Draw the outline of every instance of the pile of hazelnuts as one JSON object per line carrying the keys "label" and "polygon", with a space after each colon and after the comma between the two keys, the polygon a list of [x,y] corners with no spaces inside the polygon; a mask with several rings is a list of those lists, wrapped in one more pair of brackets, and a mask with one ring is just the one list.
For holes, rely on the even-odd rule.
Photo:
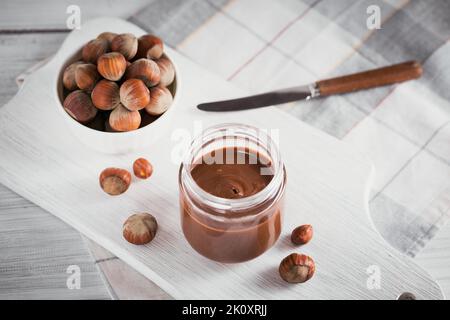
{"label": "pile of hazelnuts", "polygon": [[65,89],[63,107],[72,118],[93,129],[110,132],[124,132],[134,130],[149,124],[154,121],[169,108],[173,100],[175,71],[172,63],[164,53],[164,45],[160,38],[150,34],[144,35],[138,38],[129,33],[117,34],[110,32],[104,32],[94,39],[85,44],[81,52],[82,60],[72,63],[64,70],[62,82]]}

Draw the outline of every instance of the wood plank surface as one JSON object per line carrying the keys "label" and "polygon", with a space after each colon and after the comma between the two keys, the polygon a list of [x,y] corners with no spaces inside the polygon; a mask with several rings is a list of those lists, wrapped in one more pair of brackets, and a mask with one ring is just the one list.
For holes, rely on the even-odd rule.
{"label": "wood plank surface", "polygon": [[147,299],[152,300],[173,299],[168,294],[151,281],[136,271],[117,257],[99,245],[88,239],[84,239],[87,241],[89,249],[96,259],[98,265],[101,269],[105,278],[106,278],[112,294],[113,299],[127,300],[132,299]]}
{"label": "wood plank surface", "polygon": [[[72,228],[44,210],[14,193],[0,184],[0,299],[110,299],[110,295],[95,263],[79,233]],[[80,289],[69,289],[67,285],[68,276],[72,275],[67,273],[68,267],[75,264],[80,270]]]}
{"label": "wood plank surface", "polygon": [[21,31],[25,32],[34,31],[42,31],[46,32],[53,30],[64,31],[67,27],[66,22],[69,15],[66,11],[68,6],[75,5],[79,6],[81,14],[81,22],[102,16],[113,16],[126,18],[137,12],[143,7],[154,1],[152,0],[135,0],[131,1],[115,0],[56,0],[36,1],[28,0],[26,1],[2,1],[2,7],[0,11],[0,33],[5,32],[14,32]]}

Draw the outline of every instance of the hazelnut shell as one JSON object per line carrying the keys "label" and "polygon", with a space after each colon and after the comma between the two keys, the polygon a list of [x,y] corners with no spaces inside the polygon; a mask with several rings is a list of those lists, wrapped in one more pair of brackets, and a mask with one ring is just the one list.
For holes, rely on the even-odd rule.
{"label": "hazelnut shell", "polygon": [[99,182],[102,189],[108,194],[113,196],[122,194],[129,188],[131,181],[131,174],[127,170],[118,168],[107,168],[102,171],[99,178]]}
{"label": "hazelnut shell", "polygon": [[280,264],[279,269],[279,273],[282,279],[287,282],[292,283],[302,283],[307,281],[314,275],[315,269],[315,264],[312,258],[306,255],[293,253],[288,256],[284,258]]}
{"label": "hazelnut shell", "polygon": [[122,132],[131,131],[139,128],[141,121],[141,116],[139,111],[131,111],[126,108],[120,103],[111,113],[109,119],[109,125],[111,129],[117,132]]}
{"label": "hazelnut shell", "polygon": [[149,161],[144,158],[140,158],[136,160],[135,160],[133,164],[133,171],[136,177],[140,178],[141,179],[146,179],[150,177],[152,175],[153,171],[153,167]]}
{"label": "hazelnut shell", "polygon": [[117,33],[109,32],[103,32],[97,36],[97,39],[103,39],[108,41],[109,46],[110,46],[112,41],[115,36],[117,36]]}
{"label": "hazelnut shell", "polygon": [[90,41],[83,47],[82,52],[82,57],[85,62],[96,64],[99,57],[104,54],[108,52],[110,47],[108,41],[105,39],[101,39],[97,38]]}
{"label": "hazelnut shell", "polygon": [[138,40],[138,50],[136,56],[138,58],[158,59],[162,57],[163,51],[163,42],[160,38],[149,34],[141,36]]}
{"label": "hazelnut shell", "polygon": [[165,87],[157,86],[150,89],[150,96],[151,98],[149,104],[145,108],[146,112],[151,115],[160,115],[166,111],[169,108],[173,101],[172,93]]}
{"label": "hazelnut shell", "polygon": [[167,87],[168,86],[172,83],[175,77],[175,70],[172,63],[167,57],[163,55],[160,59],[154,61],[157,63],[157,64],[160,70],[160,80],[159,85]]}
{"label": "hazelnut shell", "polygon": [[153,240],[156,234],[158,227],[157,221],[151,214],[145,213],[132,214],[124,223],[123,226],[123,237],[129,242],[136,245],[142,245],[147,243]]}
{"label": "hazelnut shell", "polygon": [[142,58],[135,61],[129,66],[127,68],[125,75],[125,79],[133,79],[133,78],[142,80],[145,84],[145,85],[149,87],[154,86],[159,83],[160,79],[160,70],[158,66],[154,61],[147,59]]}
{"label": "hazelnut shell", "polygon": [[136,55],[138,47],[138,41],[136,37],[132,34],[130,33],[123,33],[125,34],[120,34],[114,37],[111,43],[111,47],[112,51],[116,52],[120,52],[127,60],[131,59]]}
{"label": "hazelnut shell", "polygon": [[88,94],[87,94],[81,90],[77,90],[70,93],[65,99],[63,103],[63,107],[70,116],[81,123],[86,123],[94,119],[97,113],[97,110],[93,104]]}
{"label": "hazelnut shell", "polygon": [[82,61],[78,61],[73,63],[66,67],[63,74],[63,84],[65,88],[71,91],[75,90],[78,88],[75,80],[75,71],[77,66],[83,63]]}
{"label": "hazelnut shell", "polygon": [[117,52],[111,52],[103,55],[98,58],[97,65],[98,71],[105,79],[113,81],[117,81],[121,79],[126,70],[127,62],[123,55]]}
{"label": "hazelnut shell", "polygon": [[138,79],[127,79],[120,87],[120,101],[125,107],[131,111],[135,111],[140,110],[144,108],[149,104],[150,100],[150,91],[142,80]]}
{"label": "hazelnut shell", "polygon": [[307,224],[298,227],[293,230],[291,234],[291,242],[297,245],[302,245],[307,243],[312,239],[313,233],[313,229],[311,225]]}
{"label": "hazelnut shell", "polygon": [[76,66],[75,73],[75,80],[78,87],[79,88],[83,90],[92,90],[99,79],[100,77],[99,73],[97,71],[97,67],[93,64],[88,63],[90,64],[80,64]]}
{"label": "hazelnut shell", "polygon": [[101,110],[112,110],[120,104],[119,87],[115,82],[103,79],[97,83],[93,90],[91,94],[92,101],[95,107]]}

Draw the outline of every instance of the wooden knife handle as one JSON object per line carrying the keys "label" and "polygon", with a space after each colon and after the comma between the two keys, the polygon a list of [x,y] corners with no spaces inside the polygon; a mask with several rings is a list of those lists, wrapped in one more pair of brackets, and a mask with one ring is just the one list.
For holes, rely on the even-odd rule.
{"label": "wooden knife handle", "polygon": [[377,87],[419,78],[422,73],[422,67],[420,63],[416,61],[409,61],[404,63],[396,64],[391,66],[375,69],[353,74],[319,81],[316,83],[319,89],[320,95],[324,96],[344,93]]}

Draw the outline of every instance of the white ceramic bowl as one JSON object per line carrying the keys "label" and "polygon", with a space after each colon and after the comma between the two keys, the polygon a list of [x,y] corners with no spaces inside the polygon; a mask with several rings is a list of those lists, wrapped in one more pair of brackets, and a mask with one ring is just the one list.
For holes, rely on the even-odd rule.
{"label": "white ceramic bowl", "polygon": [[[157,141],[159,137],[166,133],[170,127],[170,120],[177,107],[180,78],[176,62],[168,55],[166,49],[166,55],[173,63],[175,70],[175,76],[174,83],[170,86],[173,97],[173,102],[166,112],[153,122],[139,129],[127,132],[105,132],[92,129],[78,122],[69,115],[64,109],[62,105],[64,98],[63,94],[64,90],[62,82],[62,74],[67,66],[81,57],[81,49],[86,41],[86,38],[91,39],[97,36],[92,36],[93,30],[97,30],[97,35],[104,31],[110,31],[118,33],[124,33],[128,32],[132,33],[138,37],[145,33],[142,29],[136,32],[137,27],[127,22],[118,20],[122,23],[122,30],[117,30],[119,26],[104,26],[104,30],[98,27],[103,19],[99,19],[90,21],[80,29],[72,32],[80,33],[84,30],[89,30],[88,34],[81,36],[76,34],[72,38],[68,37],[63,46],[67,50],[68,42],[72,42],[73,50],[70,57],[66,58],[60,69],[56,85],[56,92],[58,103],[58,108],[72,133],[83,143],[94,150],[110,154],[122,154],[144,149]],[[94,23],[96,28],[91,28]],[[103,21],[110,21],[108,18]]]}

